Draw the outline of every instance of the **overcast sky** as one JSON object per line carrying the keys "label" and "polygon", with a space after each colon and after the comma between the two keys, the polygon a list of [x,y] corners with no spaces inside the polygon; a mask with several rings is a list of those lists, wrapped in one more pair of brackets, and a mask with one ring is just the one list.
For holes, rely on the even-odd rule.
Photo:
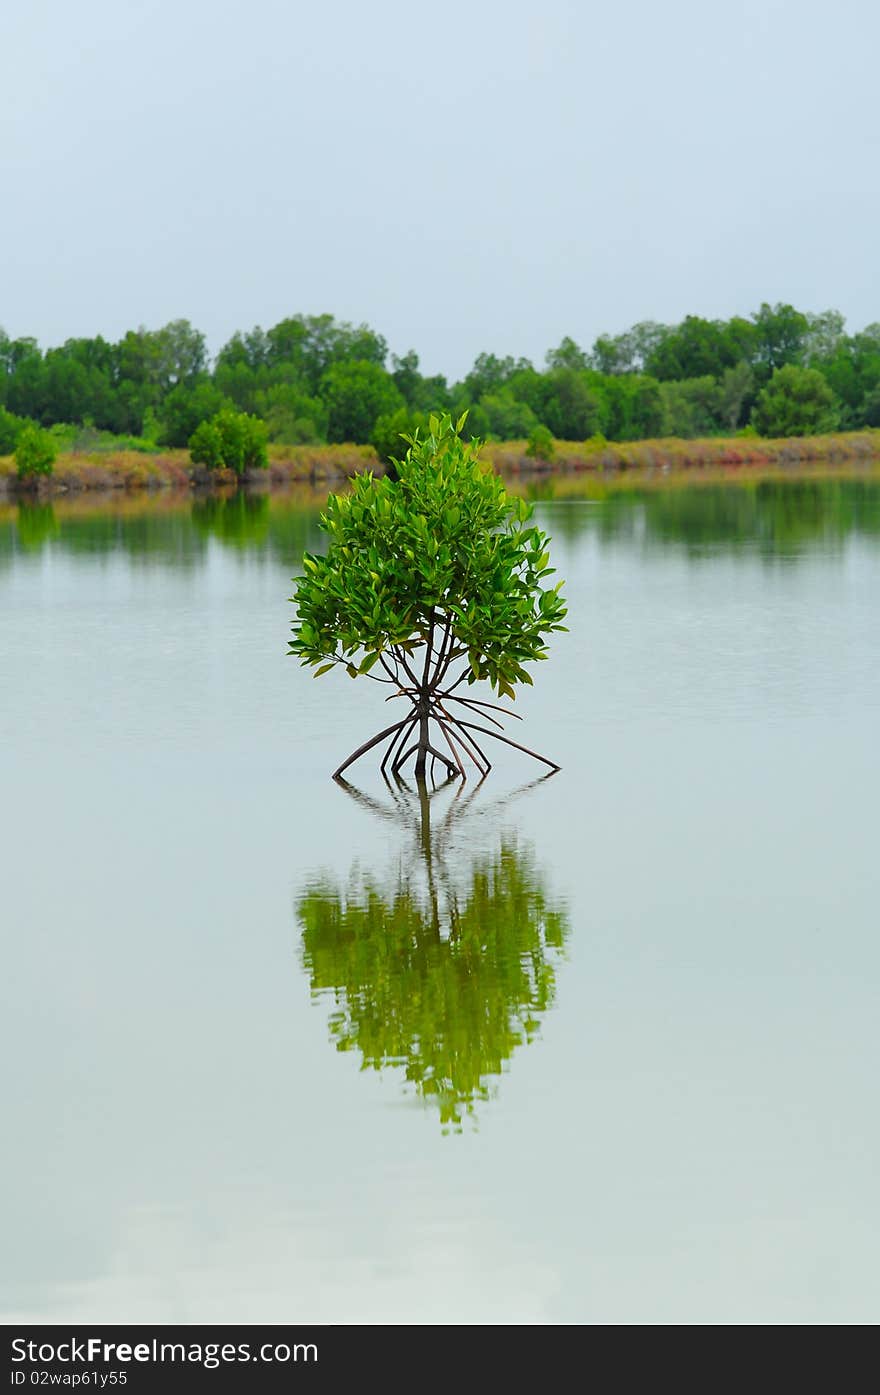
{"label": "overcast sky", "polygon": [[805,310],[841,309],[853,330],[880,318],[880,120],[877,113],[878,0],[663,0],[446,0],[440,5],[407,0],[137,0],[31,0],[15,7],[5,0],[2,30],[0,322],[11,335],[34,334],[45,347],[78,334],[117,337],[130,327],[190,318],[216,350],[235,329],[271,325],[290,313],[329,313],[379,329],[395,353],[417,348],[424,371],[461,376],[482,349],[536,360],[568,334],[587,348],[599,332],[619,332],[641,318],[675,322],[689,312],[720,318],[783,299]]}

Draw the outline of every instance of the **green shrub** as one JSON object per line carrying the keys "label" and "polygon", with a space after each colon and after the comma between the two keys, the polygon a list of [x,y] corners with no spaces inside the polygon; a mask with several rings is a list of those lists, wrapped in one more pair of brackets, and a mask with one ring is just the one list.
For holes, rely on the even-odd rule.
{"label": "green shrub", "polygon": [[0,456],[12,454],[15,450],[20,433],[26,423],[24,419],[0,407]]}
{"label": "green shrub", "polygon": [[[415,777],[424,777],[427,757],[438,758],[449,773],[465,775],[462,751],[484,776],[492,766],[473,737],[474,730],[514,746],[518,743],[472,721],[484,706],[479,699],[465,697],[460,684],[487,680],[501,697],[514,698],[516,684],[533,682],[527,666],[546,657],[547,635],[561,629],[566,610],[557,585],[545,588],[541,581],[551,574],[547,535],[527,523],[532,509],[524,501],[508,495],[500,479],[481,465],[478,444],[462,440],[464,421],[431,415],[426,438],[413,437],[393,479],[356,476],[348,494],[330,496],[320,525],[330,538],[326,555],[305,554],[294,600],[297,610],[290,650],[320,676],[338,666],[354,679],[362,675],[392,687],[392,696],[409,698],[410,712],[362,746],[335,771],[337,776],[374,746],[393,735],[382,770],[400,741],[391,771],[397,774],[416,752]],[[556,763],[523,747],[517,747],[555,769]],[[437,729],[431,742],[431,721]]]}
{"label": "green shrub", "polygon": [[21,429],[15,447],[15,456],[18,478],[22,480],[52,475],[58,447],[49,433],[32,422],[28,422]]}
{"label": "green shrub", "polygon": [[551,432],[545,425],[539,424],[531,431],[524,454],[533,459],[549,463],[555,455],[555,443]]}
{"label": "green shrub", "polygon": [[418,431],[425,435],[427,428],[427,416],[402,406],[394,412],[382,415],[377,419],[371,435],[370,441],[380,459],[387,464],[401,459],[406,453],[409,443],[404,437],[411,437]]}
{"label": "green shrub", "polygon": [[839,422],[839,401],[820,371],[793,364],[788,364],[775,370],[771,379],[758,397],[751,420],[761,435],[767,437],[779,437],[814,435],[834,431]]}
{"label": "green shrub", "polygon": [[266,424],[255,416],[224,409],[196,428],[189,440],[190,454],[194,464],[203,464],[209,469],[227,468],[240,476],[249,470],[267,468],[268,461]]}

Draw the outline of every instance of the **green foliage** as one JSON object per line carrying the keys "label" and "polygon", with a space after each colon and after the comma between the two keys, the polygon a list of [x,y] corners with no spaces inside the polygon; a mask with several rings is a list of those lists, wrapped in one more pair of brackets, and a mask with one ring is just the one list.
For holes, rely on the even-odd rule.
{"label": "green foliage", "polygon": [[464,380],[463,387],[467,401],[476,402],[486,395],[498,392],[519,373],[534,371],[531,363],[523,359],[516,360],[509,356],[500,358],[493,354],[485,353],[478,356],[471,371]]}
{"label": "green foliage", "polygon": [[209,378],[202,378],[193,384],[176,386],[164,400],[161,411],[162,423],[161,438],[162,444],[174,447],[186,446],[199,425],[215,416],[224,409],[231,409],[230,402]]}
{"label": "green foliage", "polygon": [[590,358],[593,367],[601,374],[610,376],[643,372],[652,357],[668,335],[674,332],[671,328],[652,321],[638,323],[623,334],[616,336],[600,335],[595,342]]}
{"label": "green foliage", "polygon": [[496,440],[505,441],[527,438],[539,424],[535,413],[527,402],[518,400],[511,385],[507,385],[496,393],[485,395],[479,405],[485,416],[487,434]]}
{"label": "green foliage", "polygon": [[0,406],[0,456],[12,454],[15,449],[19,436],[25,424],[25,420],[8,411]]}
{"label": "green foliage", "polygon": [[321,378],[320,393],[328,411],[328,438],[330,442],[369,443],[377,419],[392,414],[406,404],[394,381],[380,365],[366,360],[333,364]]}
{"label": "green foliage", "polygon": [[210,365],[203,335],[184,319],[155,330],[129,330],[117,344],[101,338],[74,338],[44,352],[32,338],[11,339],[0,330],[0,408],[44,426],[92,424],[96,432],[178,448],[185,446],[199,425],[227,407],[263,418],[270,440],[288,445],[380,441],[382,456],[396,454],[388,445],[389,419],[406,407],[411,425],[433,412],[468,413],[464,436],[501,440],[526,440],[540,423],[558,440],[582,441],[599,432],[614,442],[650,439],[670,431],[689,437],[731,432],[749,420],[758,395],[778,368],[793,365],[819,370],[838,399],[841,428],[858,429],[876,419],[875,389],[880,385],[880,328],[875,325],[849,335],[838,311],[805,314],[788,304],[764,304],[752,316],[713,321],[689,314],[676,326],[641,321],[617,336],[601,335],[587,353],[569,336],[547,354],[543,372],[526,359],[481,352],[462,381],[450,385],[442,375],[424,376],[415,350],[390,360],[385,339],[368,325],[352,325],[328,315],[292,315],[270,328],[235,333]]}
{"label": "green foliage", "polygon": [[799,436],[820,434],[834,430],[839,420],[839,411],[834,394],[823,376],[818,370],[788,364],[775,371],[768,384],[759,395],[752,416],[752,423],[763,436]]}
{"label": "green foliage", "polygon": [[265,424],[255,417],[225,408],[209,420],[200,424],[189,440],[189,448],[193,463],[205,465],[209,470],[227,468],[240,475],[255,469],[267,468],[268,462]]}
{"label": "green foliage", "polygon": [[446,617],[451,637],[450,656],[466,657],[468,682],[486,678],[501,694],[512,696],[515,683],[533,681],[525,666],[546,657],[546,636],[561,628],[566,609],[557,586],[545,590],[540,582],[551,573],[546,536],[535,526],[526,526],[531,510],[523,501],[509,497],[500,479],[480,466],[476,446],[464,443],[449,417],[430,418],[428,437],[412,439],[396,480],[357,477],[348,496],[331,495],[321,525],[330,539],[326,557],[306,554],[294,597],[297,613],[290,651],[320,672],[342,663],[353,677],[367,672],[394,646],[411,659],[420,646],[429,645],[440,616]]}
{"label": "green foliage", "polygon": [[665,381],[661,383],[660,390],[663,407],[662,436],[695,437],[710,435],[718,429],[719,396],[715,377],[707,376],[679,381]]}
{"label": "green foliage", "polygon": [[546,358],[546,365],[549,370],[565,369],[579,371],[587,368],[588,364],[587,356],[577,343],[566,335],[556,349],[548,351]]}
{"label": "green foliage", "polygon": [[210,471],[224,467],[223,450],[223,441],[216,416],[198,426],[189,439],[190,456],[194,464],[204,464]]}
{"label": "green foliage", "polygon": [[605,380],[605,394],[607,406],[606,424],[599,428],[610,440],[635,440],[656,437],[662,435],[664,420],[664,407],[661,386],[655,379],[641,374],[614,375]]}
{"label": "green foliage", "polygon": [[555,443],[552,434],[546,426],[540,424],[535,426],[529,436],[526,447],[525,454],[531,458],[548,463],[552,461],[555,454]]}
{"label": "green foliage", "polygon": [[864,420],[866,425],[875,428],[880,428],[880,385],[877,385],[868,395],[865,401],[864,410]]}
{"label": "green foliage", "polygon": [[20,430],[14,452],[18,477],[23,480],[52,474],[57,453],[57,447],[50,434],[32,422],[28,422]]}
{"label": "green foliage", "polygon": [[284,382],[256,391],[254,402],[254,413],[265,421],[269,439],[274,442],[290,445],[319,443],[327,439],[328,415],[325,403],[318,397],[309,396],[297,384]]}
{"label": "green foliage", "polygon": [[677,329],[666,334],[649,356],[646,366],[650,374],[661,380],[678,380],[720,376],[726,368],[733,366],[740,357],[740,347],[723,322],[714,322],[688,315]]}
{"label": "green foliage", "polygon": [[357,361],[383,368],[387,355],[387,345],[383,337],[365,325],[353,326],[345,322],[337,322],[332,315],[324,314],[317,316],[297,315],[284,320],[263,335],[258,328],[250,337],[251,362],[260,367],[260,360],[272,372],[284,368],[292,371],[294,379],[312,394],[317,394],[321,378],[332,365]]}
{"label": "green foliage", "polygon": [[808,339],[810,328],[807,317],[787,304],[778,304],[773,307],[764,302],[759,311],[753,317],[756,335],[756,360],[769,372],[800,361]]}
{"label": "green foliage", "polygon": [[380,460],[387,464],[400,458],[406,451],[409,439],[417,433],[425,434],[428,427],[428,418],[408,407],[399,407],[396,411],[379,417],[374,426],[370,440]]}
{"label": "green foliage", "polygon": [[542,377],[538,415],[541,421],[557,439],[582,440],[605,427],[607,420],[607,407],[595,389],[589,373],[572,368],[556,367]]}
{"label": "green foliage", "polygon": [[735,432],[743,419],[754,387],[754,374],[746,362],[742,361],[731,367],[726,369],[718,386],[718,416],[725,429],[731,432]]}

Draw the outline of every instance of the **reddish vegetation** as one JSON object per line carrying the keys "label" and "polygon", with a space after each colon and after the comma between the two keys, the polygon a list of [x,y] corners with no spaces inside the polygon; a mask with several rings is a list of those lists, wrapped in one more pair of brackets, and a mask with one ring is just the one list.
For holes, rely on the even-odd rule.
{"label": "reddish vegetation", "polygon": [[709,467],[769,467],[808,464],[822,461],[834,463],[880,460],[880,430],[866,430],[861,432],[785,439],[767,439],[755,437],[709,438],[700,440],[666,439],[625,442],[588,441],[584,443],[555,442],[551,460],[542,460],[526,455],[526,442],[487,443],[482,454],[503,475],[532,474],[537,470],[544,472],[646,470],[697,470]]}
{"label": "reddish vegetation", "polygon": [[[526,454],[526,441],[486,443],[482,457],[499,473],[513,478],[541,473],[572,474],[632,471],[697,471],[743,468],[761,470],[816,464],[868,463],[880,460],[880,429],[860,432],[776,440],[753,437],[648,440],[636,442],[554,442],[551,460],[543,460]],[[208,471],[192,464],[187,450],[169,450],[152,455],[130,450],[92,453],[66,452],[58,456],[52,478],[39,483],[41,494],[84,490],[150,490],[235,485],[236,477],[229,471]],[[247,476],[247,482],[276,487],[303,484],[332,486],[361,471],[385,472],[371,446],[345,445],[290,446],[270,446],[268,469]],[[15,464],[12,456],[0,458],[0,494],[15,486]]]}
{"label": "reddish vegetation", "polygon": [[[39,483],[40,493],[114,489],[135,490],[179,489],[194,486],[227,486],[236,484],[236,476],[229,470],[209,471],[193,464],[187,450],[166,450],[153,455],[138,451],[122,450],[90,453],[72,451],[60,454],[56,460],[52,477]],[[254,472],[246,482],[278,486],[293,484],[338,483],[355,473],[368,469],[384,474],[384,469],[371,447],[352,445],[320,445],[289,447],[270,446],[268,469]],[[14,458],[0,458],[0,492],[16,483]]]}

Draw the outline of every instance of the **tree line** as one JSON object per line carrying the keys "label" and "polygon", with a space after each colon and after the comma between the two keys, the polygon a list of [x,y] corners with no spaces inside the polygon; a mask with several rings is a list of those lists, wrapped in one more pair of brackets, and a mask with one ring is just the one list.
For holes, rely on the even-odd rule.
{"label": "tree line", "polygon": [[467,413],[467,433],[493,439],[634,440],[666,436],[691,437],[750,432],[776,437],[880,426],[880,322],[850,335],[840,312],[803,313],[788,304],[764,305],[751,316],[714,321],[691,315],[675,326],[643,321],[618,336],[600,335],[589,351],[568,337],[537,367],[527,359],[481,353],[462,381],[422,373],[416,351],[391,355],[384,337],[366,324],[357,326],[326,316],[293,315],[270,328],[235,333],[212,361],[204,335],[183,319],[157,330],[131,329],[115,344],[100,336],[73,339],[44,351],[33,338],[12,339],[0,329],[0,454],[13,450],[23,422],[109,433],[156,447],[185,447],[200,426],[224,411],[244,412],[263,421],[268,440],[288,445],[331,442],[372,443],[384,458],[401,453],[400,433],[423,423],[431,412]]}

